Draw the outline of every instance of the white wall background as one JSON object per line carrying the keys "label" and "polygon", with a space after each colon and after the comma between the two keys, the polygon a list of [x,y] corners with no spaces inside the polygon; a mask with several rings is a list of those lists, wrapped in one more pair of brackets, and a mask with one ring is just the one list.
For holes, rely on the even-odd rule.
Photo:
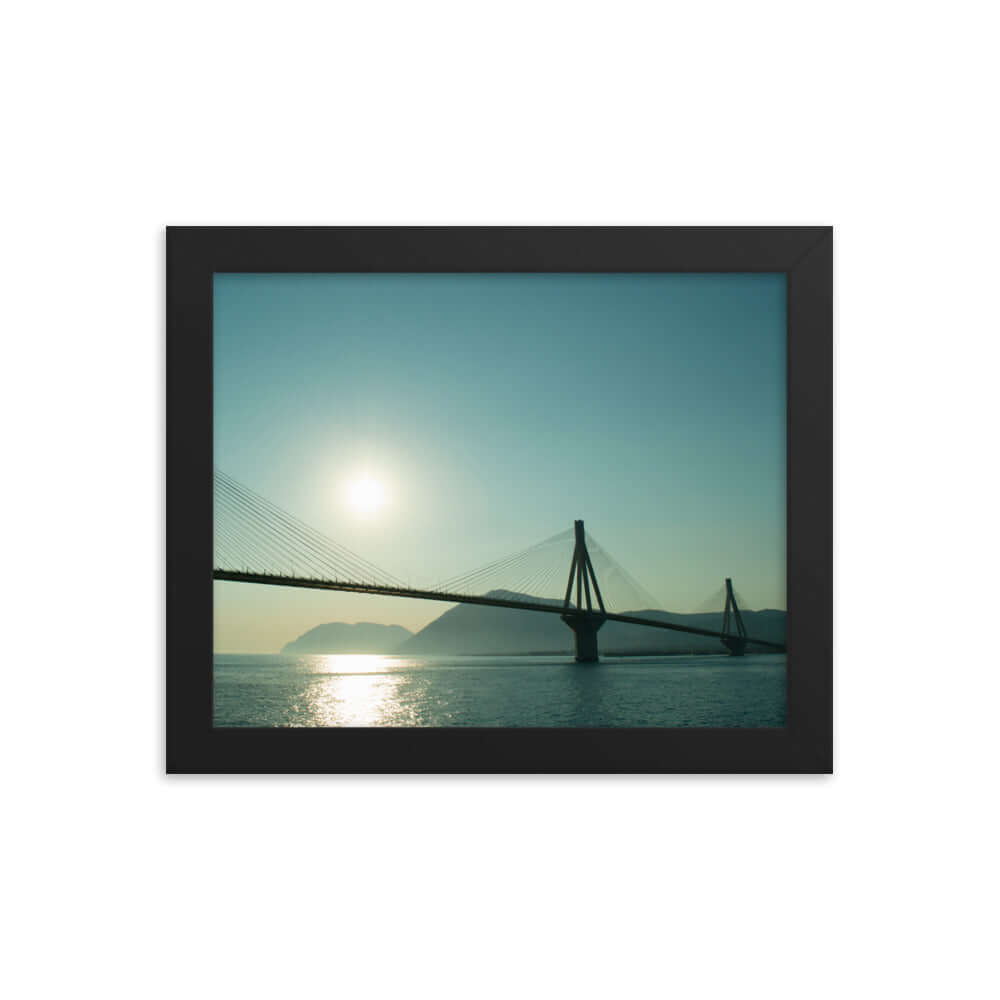
{"label": "white wall background", "polygon": [[[999,701],[996,598],[997,203],[995,9],[985,2],[926,3],[204,3],[21,4],[6,11],[0,66],[5,92],[0,391],[4,437],[3,876],[0,981],[9,997],[521,996],[995,997],[997,924],[996,721]],[[836,228],[837,775],[826,778],[164,778],[162,749],[163,226],[168,223],[833,223]]]}

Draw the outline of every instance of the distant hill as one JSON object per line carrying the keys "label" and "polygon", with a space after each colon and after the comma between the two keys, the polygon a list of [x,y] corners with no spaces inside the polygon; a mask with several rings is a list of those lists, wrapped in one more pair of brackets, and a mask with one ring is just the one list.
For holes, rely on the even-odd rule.
{"label": "distant hill", "polygon": [[[363,653],[415,655],[465,655],[572,654],[574,647],[572,631],[555,615],[477,605],[459,605],[449,609],[416,634],[396,625],[330,623],[317,626],[283,647],[282,653]],[[599,631],[598,642],[602,655],[701,652],[721,652],[720,642],[713,638],[608,621]],[[742,611],[749,636],[781,643],[785,641],[786,612],[778,610]],[[622,613],[717,631],[722,629],[722,613],[680,614],[651,610]],[[563,603],[505,591],[492,591],[489,596],[554,605]]]}
{"label": "distant hill", "polygon": [[398,625],[383,625],[371,623],[329,623],[316,626],[283,647],[281,653],[369,653],[388,654],[396,651],[401,644],[413,635],[410,631]]}
{"label": "distant hill", "polygon": [[[462,604],[451,608],[403,643],[397,652],[407,655],[433,654],[458,655],[473,653],[510,654],[548,652],[554,653],[567,652],[573,649],[573,634],[557,616],[537,612],[487,606]],[[492,591],[488,596],[558,605],[561,601],[550,601],[504,591]]]}
{"label": "distant hill", "polygon": [[[400,645],[394,652],[405,655],[435,654],[439,655],[548,653],[553,654],[571,653],[574,648],[572,631],[558,616],[529,611],[473,605],[459,605],[450,609]],[[599,650],[604,655],[679,652],[718,652],[723,650],[717,639],[608,621],[598,633]],[[781,643],[785,641],[786,612],[775,610],[741,612],[750,636]],[[684,614],[647,610],[622,613],[718,631],[722,628],[722,613]],[[502,591],[492,591],[489,596],[557,605],[563,603]]]}

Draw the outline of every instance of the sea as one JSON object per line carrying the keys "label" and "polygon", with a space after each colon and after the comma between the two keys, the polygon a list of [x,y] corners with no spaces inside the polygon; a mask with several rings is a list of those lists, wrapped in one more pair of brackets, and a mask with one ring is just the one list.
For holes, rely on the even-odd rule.
{"label": "sea", "polygon": [[214,666],[214,726],[226,727],[783,727],[786,719],[786,658],[784,654],[615,657],[603,656],[598,664],[576,664],[570,656],[447,657],[372,655],[215,655]]}

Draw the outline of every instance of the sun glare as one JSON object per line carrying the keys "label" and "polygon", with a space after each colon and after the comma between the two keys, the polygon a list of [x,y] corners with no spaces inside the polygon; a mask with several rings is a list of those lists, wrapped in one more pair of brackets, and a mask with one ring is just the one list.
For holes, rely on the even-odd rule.
{"label": "sun glare", "polygon": [[375,514],[385,503],[385,493],[381,484],[372,478],[359,478],[351,483],[349,489],[349,497],[351,505],[356,512],[365,515]]}

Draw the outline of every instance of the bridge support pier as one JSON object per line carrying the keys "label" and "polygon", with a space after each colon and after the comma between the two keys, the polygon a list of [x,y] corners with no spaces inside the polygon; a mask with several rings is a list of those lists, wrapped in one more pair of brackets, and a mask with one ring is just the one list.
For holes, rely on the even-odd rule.
{"label": "bridge support pier", "polygon": [[573,631],[575,635],[575,658],[577,663],[595,663],[599,661],[597,638],[597,633],[605,621],[604,615],[596,613],[586,613],[575,615],[562,615],[562,619]]}

